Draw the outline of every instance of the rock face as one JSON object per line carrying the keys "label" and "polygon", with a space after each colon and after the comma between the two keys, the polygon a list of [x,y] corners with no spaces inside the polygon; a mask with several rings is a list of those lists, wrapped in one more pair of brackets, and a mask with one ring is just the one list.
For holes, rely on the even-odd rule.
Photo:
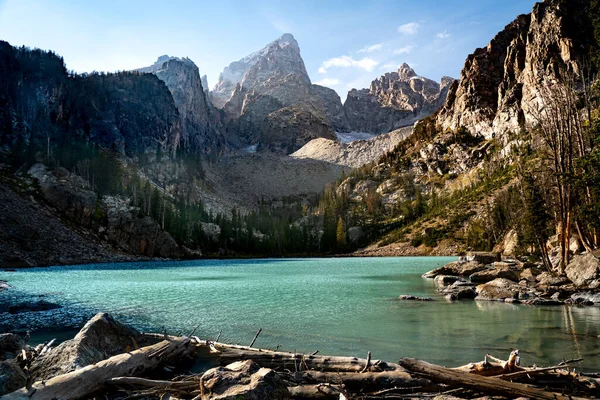
{"label": "rock face", "polygon": [[339,96],[335,90],[315,84],[313,84],[313,89],[316,95],[321,99],[324,108],[325,114],[330,124],[336,132],[351,132],[347,122],[343,105]]}
{"label": "rock face", "polygon": [[165,55],[158,58],[157,62],[151,66],[139,69],[138,71],[153,74],[166,84],[172,96],[181,118],[181,137],[177,139],[176,147],[188,153],[194,154],[203,153],[217,153],[224,147],[224,139],[216,125],[217,120],[208,101],[206,82],[200,76],[198,68],[189,58],[178,58]]}
{"label": "rock face", "polygon": [[90,190],[86,182],[78,176],[60,168],[50,173],[43,164],[35,164],[29,171],[30,176],[37,179],[43,197],[48,203],[59,211],[68,219],[84,227],[98,231],[102,230],[104,238],[128,253],[147,256],[170,257],[180,257],[183,253],[174,239],[149,217],[141,215],[138,208],[130,206],[128,199],[112,196],[105,196],[99,201],[97,194]]}
{"label": "rock face", "polygon": [[344,111],[349,129],[358,132],[367,132],[376,134],[385,133],[409,125],[434,113],[441,107],[445,100],[452,78],[444,77],[440,83],[418,76],[410,66],[404,64],[399,67],[397,72],[388,73],[373,81],[369,89],[354,90],[350,91],[344,104]]}
{"label": "rock face", "polygon": [[580,71],[577,58],[588,55],[585,41],[591,40],[593,34],[588,27],[591,25],[585,11],[589,5],[589,0],[549,0],[542,3],[537,3],[530,15],[521,15],[494,38],[487,47],[478,49],[468,57],[461,73],[461,80],[451,85],[446,103],[437,117],[437,122],[445,129],[449,128],[455,130],[463,126],[475,134],[480,134],[487,138],[502,135],[508,131],[518,132],[523,124],[533,123],[532,110],[539,105],[539,87],[556,79],[561,80],[561,70]]}
{"label": "rock face", "polygon": [[112,356],[136,349],[139,339],[139,334],[132,329],[116,321],[109,315],[105,313],[99,313],[86,323],[74,339],[64,342],[36,359],[31,366],[31,373],[35,380],[46,380],[52,377],[73,371],[106,359]]}
{"label": "rock face", "polygon": [[314,138],[321,137],[335,139],[334,132],[326,115],[321,98],[316,94],[306,71],[297,41],[289,33],[284,35],[261,50],[229,65],[220,76],[219,81],[211,93],[213,104],[222,110],[224,127],[228,140],[239,147],[252,145],[281,154],[290,154]]}
{"label": "rock face", "polygon": [[203,392],[202,400],[235,400],[239,399],[256,400],[270,399],[277,400],[285,400],[290,399],[290,394],[285,383],[273,370],[261,367],[251,360],[232,363],[224,367],[214,368],[206,372],[202,377]]}

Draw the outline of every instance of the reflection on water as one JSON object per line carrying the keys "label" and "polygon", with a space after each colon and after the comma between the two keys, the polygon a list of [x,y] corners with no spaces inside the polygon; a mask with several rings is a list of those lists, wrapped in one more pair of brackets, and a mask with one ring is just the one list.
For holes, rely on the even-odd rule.
{"label": "reflection on water", "polygon": [[[520,349],[524,364],[551,365],[565,358],[586,358],[586,369],[600,370],[600,308],[534,307],[493,302],[472,302],[448,303],[435,294],[432,282],[421,278],[422,273],[454,259],[450,258],[419,257],[413,258],[191,261],[89,265],[26,270],[10,273],[0,273],[0,279],[6,279],[15,288],[0,295],[0,302],[15,301],[16,297],[45,295],[44,300],[61,303],[65,308],[41,313],[30,313],[14,316],[0,312],[0,327],[19,325],[23,328],[78,327],[98,310],[109,311],[119,319],[142,330],[157,330],[165,326],[172,332],[188,331],[200,323],[199,336],[214,338],[221,329],[224,341],[249,343],[259,326],[264,329],[256,345],[274,348],[279,345],[285,350],[364,356],[370,350],[374,357],[394,361],[401,357],[415,357],[450,366],[481,360],[487,352],[503,359],[515,348]],[[405,302],[394,300],[401,294],[435,297],[435,302]]]}

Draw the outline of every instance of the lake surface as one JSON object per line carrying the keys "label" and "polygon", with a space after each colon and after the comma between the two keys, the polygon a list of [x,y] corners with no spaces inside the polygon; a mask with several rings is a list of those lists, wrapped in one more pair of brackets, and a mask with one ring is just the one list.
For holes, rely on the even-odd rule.
{"label": "lake surface", "polygon": [[[166,326],[170,333],[189,332],[198,324],[197,336],[214,339],[222,329],[221,341],[249,344],[259,327],[263,329],[255,346],[274,348],[279,345],[281,350],[366,357],[368,350],[377,358],[394,361],[401,357],[414,357],[450,366],[482,360],[486,352],[505,359],[512,349],[520,348],[523,364],[552,365],[563,359],[585,358],[584,370],[600,370],[600,308],[554,307],[536,307],[487,302],[449,303],[435,294],[432,280],[421,279],[421,274],[455,259],[446,257],[415,257],[411,258],[271,259],[265,260],[214,260],[109,264],[28,269],[15,272],[0,272],[0,279],[7,280],[14,288],[1,294],[0,301],[38,297],[61,304],[65,308],[45,312],[14,315],[0,312],[0,327],[14,325],[38,330],[31,336],[40,340],[57,332],[47,330],[57,326],[78,327],[97,311],[108,311],[120,320],[142,330],[160,331]],[[395,300],[401,294],[436,297],[435,302],[411,302]]]}

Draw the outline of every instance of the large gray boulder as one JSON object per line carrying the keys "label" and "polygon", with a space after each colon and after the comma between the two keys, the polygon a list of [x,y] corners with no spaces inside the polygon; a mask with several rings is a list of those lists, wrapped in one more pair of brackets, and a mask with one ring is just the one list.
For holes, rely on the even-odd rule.
{"label": "large gray boulder", "polygon": [[6,333],[4,334],[0,334],[0,360],[4,360],[11,359],[15,358],[18,354],[25,346],[25,344],[21,337],[18,335],[10,333]]}
{"label": "large gray boulder", "polygon": [[261,367],[251,360],[232,363],[224,367],[219,367],[208,370],[202,377],[203,393],[202,400],[236,400],[240,399],[251,400],[261,400],[265,399],[280,400],[290,399],[290,394],[285,383],[273,370]]}
{"label": "large gray boulder", "polygon": [[15,360],[7,360],[0,362],[0,396],[5,394],[10,393],[21,388],[25,386],[27,381],[27,377]]}
{"label": "large gray boulder", "polygon": [[74,339],[64,342],[38,358],[32,363],[31,372],[36,381],[49,379],[55,376],[64,374],[104,360],[115,355],[136,349],[140,340],[140,336],[138,332],[114,320],[108,313],[99,313],[87,322]]}
{"label": "large gray boulder", "polygon": [[504,301],[507,299],[518,299],[521,288],[518,284],[513,281],[503,278],[498,278],[484,284],[477,286],[476,291],[477,295],[476,300],[499,301]]}
{"label": "large gray boulder", "polygon": [[565,272],[568,278],[577,286],[585,286],[600,278],[600,260],[590,253],[578,256],[575,256],[567,266]]}
{"label": "large gray boulder", "polygon": [[474,261],[464,262],[458,261],[449,263],[443,266],[423,274],[423,278],[434,278],[439,275],[456,276],[460,276],[467,277],[477,272],[484,270],[486,266],[478,262]]}
{"label": "large gray boulder", "polygon": [[520,275],[518,271],[506,266],[500,267],[495,267],[477,272],[471,275],[470,276],[470,280],[474,283],[484,283],[489,282],[496,279],[501,278],[507,279],[515,282],[520,280]]}

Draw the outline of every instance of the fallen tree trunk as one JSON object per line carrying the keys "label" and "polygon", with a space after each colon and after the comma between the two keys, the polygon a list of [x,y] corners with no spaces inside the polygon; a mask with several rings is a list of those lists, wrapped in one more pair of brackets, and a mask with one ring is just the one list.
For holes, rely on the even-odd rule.
{"label": "fallen tree trunk", "polygon": [[62,375],[53,378],[45,382],[36,382],[29,391],[25,388],[7,395],[3,398],[9,400],[33,400],[37,399],[72,400],[87,398],[92,394],[105,388],[106,381],[112,378],[124,376],[138,376],[163,365],[173,360],[179,360],[192,352],[195,348],[195,344],[187,338],[178,338],[168,340],[128,353],[123,353],[84,368]]}
{"label": "fallen tree trunk", "polygon": [[497,395],[505,396],[510,398],[525,397],[546,400],[576,400],[581,398],[559,394],[535,388],[522,384],[505,381],[497,378],[481,376],[447,368],[414,359],[404,358],[399,361],[399,364],[410,372],[426,377],[434,381],[444,383],[456,387],[461,387],[473,389],[480,392]]}
{"label": "fallen tree trunk", "polygon": [[220,343],[208,343],[217,353],[217,358],[222,365],[226,365],[232,362],[240,360],[251,360],[263,367],[279,370],[288,370],[294,372],[299,372],[307,370],[338,372],[384,371],[405,371],[399,365],[378,360],[371,361],[369,367],[365,369],[368,360],[354,357],[343,357],[325,356],[313,354],[308,355],[304,354],[272,351],[272,350],[257,349],[244,346],[229,345]]}
{"label": "fallen tree trunk", "polygon": [[327,383],[339,385],[342,384],[351,392],[361,392],[399,387],[408,388],[415,388],[431,390],[437,390],[438,386],[432,384],[429,380],[421,378],[414,378],[409,373],[402,371],[391,371],[362,373],[350,372],[325,372],[309,371],[302,374],[302,383]]}

